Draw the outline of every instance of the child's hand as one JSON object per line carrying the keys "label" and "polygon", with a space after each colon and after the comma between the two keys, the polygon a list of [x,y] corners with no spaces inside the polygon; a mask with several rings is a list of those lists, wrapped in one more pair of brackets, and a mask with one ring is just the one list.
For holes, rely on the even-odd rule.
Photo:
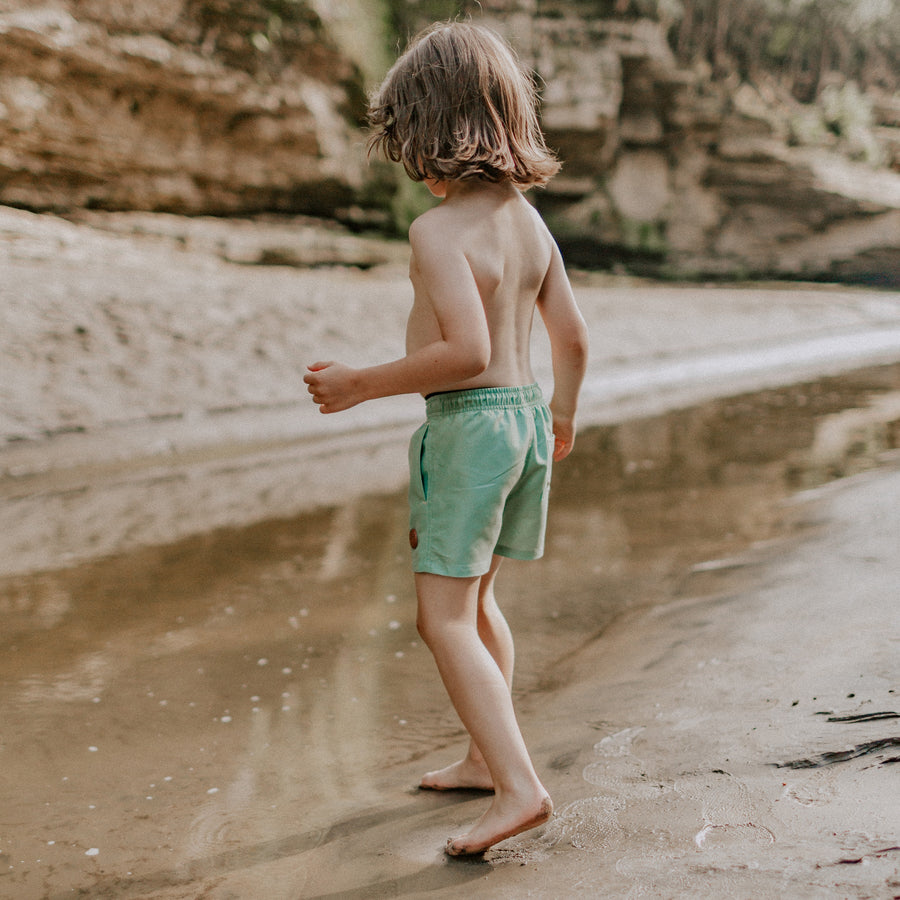
{"label": "child's hand", "polygon": [[366,399],[360,390],[356,370],[341,364],[328,361],[314,363],[308,366],[308,372],[303,379],[314,402],[319,405],[320,413],[332,413],[347,409]]}
{"label": "child's hand", "polygon": [[554,461],[559,461],[565,458],[572,450],[575,438],[575,424],[573,420],[554,417],[553,421],[554,449],[553,457]]}

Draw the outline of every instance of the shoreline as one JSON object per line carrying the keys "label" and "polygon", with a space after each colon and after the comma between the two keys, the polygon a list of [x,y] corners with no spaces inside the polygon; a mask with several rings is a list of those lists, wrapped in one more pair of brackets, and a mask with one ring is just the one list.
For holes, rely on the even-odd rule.
{"label": "shoreline", "polygon": [[[361,271],[237,264],[286,238],[284,226],[194,221],[182,236],[178,220],[151,217],[134,233],[99,216],[94,226],[0,210],[0,256],[11,281],[0,285],[0,349],[10,373],[0,408],[0,575],[40,571],[142,546],[164,544],[220,527],[241,526],[399,488],[406,482],[406,442],[423,415],[421,399],[412,396],[388,398],[333,416],[321,416],[308,398],[302,376],[307,361],[327,357],[365,366],[398,355],[410,297],[408,278],[399,261]],[[622,422],[725,397],[900,360],[900,292],[802,284],[676,285],[573,273],[573,284],[591,335],[591,359],[579,416],[579,428]],[[536,379],[548,393],[553,384],[547,340],[537,321],[533,352]]]}
{"label": "shoreline", "polygon": [[[148,545],[165,544],[217,528],[246,526],[270,518],[286,517],[348,502],[358,496],[396,491],[406,483],[406,444],[423,414],[420,397],[395,397],[362,406],[339,416],[321,416],[310,401],[258,408],[169,417],[53,436],[45,440],[11,442],[0,450],[0,576],[28,574]],[[588,374],[579,415],[579,431],[654,416],[706,402],[894,363],[900,358],[900,327],[805,338],[730,352],[717,347],[675,360],[642,359]],[[540,381],[548,392],[549,363],[539,361]]]}

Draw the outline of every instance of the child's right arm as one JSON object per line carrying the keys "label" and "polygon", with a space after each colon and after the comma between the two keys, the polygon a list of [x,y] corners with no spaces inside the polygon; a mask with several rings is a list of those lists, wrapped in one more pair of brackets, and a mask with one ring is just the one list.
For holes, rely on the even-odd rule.
{"label": "child's right arm", "polygon": [[550,403],[555,441],[554,460],[561,460],[571,452],[575,436],[575,418],[578,396],[587,366],[588,350],[588,335],[587,328],[575,300],[559,249],[554,242],[552,259],[538,297],[537,305],[549,336],[551,350],[554,385],[553,397]]}
{"label": "child's right arm", "polygon": [[393,362],[357,369],[329,361],[312,363],[303,378],[322,413],[332,413],[349,408],[363,401],[404,393],[428,393],[449,388],[484,371],[491,359],[490,335],[480,294],[469,264],[458,242],[448,233],[423,216],[414,223],[410,231],[410,241],[417,270],[439,333],[437,337]]}

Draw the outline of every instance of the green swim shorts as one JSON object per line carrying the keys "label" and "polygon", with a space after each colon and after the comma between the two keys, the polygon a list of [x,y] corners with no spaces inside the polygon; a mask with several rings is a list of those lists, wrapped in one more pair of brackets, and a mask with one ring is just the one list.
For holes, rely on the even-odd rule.
{"label": "green swim shorts", "polygon": [[553,448],[552,417],[537,384],[521,387],[483,388],[435,394],[426,399],[426,421],[414,434],[410,443],[410,538],[414,571],[461,577],[481,575],[489,570],[493,554],[524,560],[538,559],[543,552]]}

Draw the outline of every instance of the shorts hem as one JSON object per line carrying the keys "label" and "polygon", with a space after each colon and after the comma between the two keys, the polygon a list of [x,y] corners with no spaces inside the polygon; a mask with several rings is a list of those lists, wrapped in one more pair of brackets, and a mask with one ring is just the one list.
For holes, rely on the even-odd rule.
{"label": "shorts hem", "polygon": [[533,561],[542,558],[543,554],[543,549],[532,551],[525,551],[498,545],[494,550],[494,554],[508,558],[523,561]]}
{"label": "shorts hem", "polygon": [[[460,565],[446,564],[439,562],[420,562],[413,565],[413,573],[433,574],[451,577],[465,578],[481,576],[490,570],[491,560],[484,564]],[[492,557],[495,555],[520,561],[534,561],[543,557],[543,548],[536,550],[521,550],[504,546],[496,546],[493,551]]]}
{"label": "shorts hem", "polygon": [[486,566],[461,566],[445,565],[434,563],[421,563],[413,566],[413,572],[417,574],[433,574],[447,577],[464,578],[479,577],[487,573],[490,568],[490,563]]}

